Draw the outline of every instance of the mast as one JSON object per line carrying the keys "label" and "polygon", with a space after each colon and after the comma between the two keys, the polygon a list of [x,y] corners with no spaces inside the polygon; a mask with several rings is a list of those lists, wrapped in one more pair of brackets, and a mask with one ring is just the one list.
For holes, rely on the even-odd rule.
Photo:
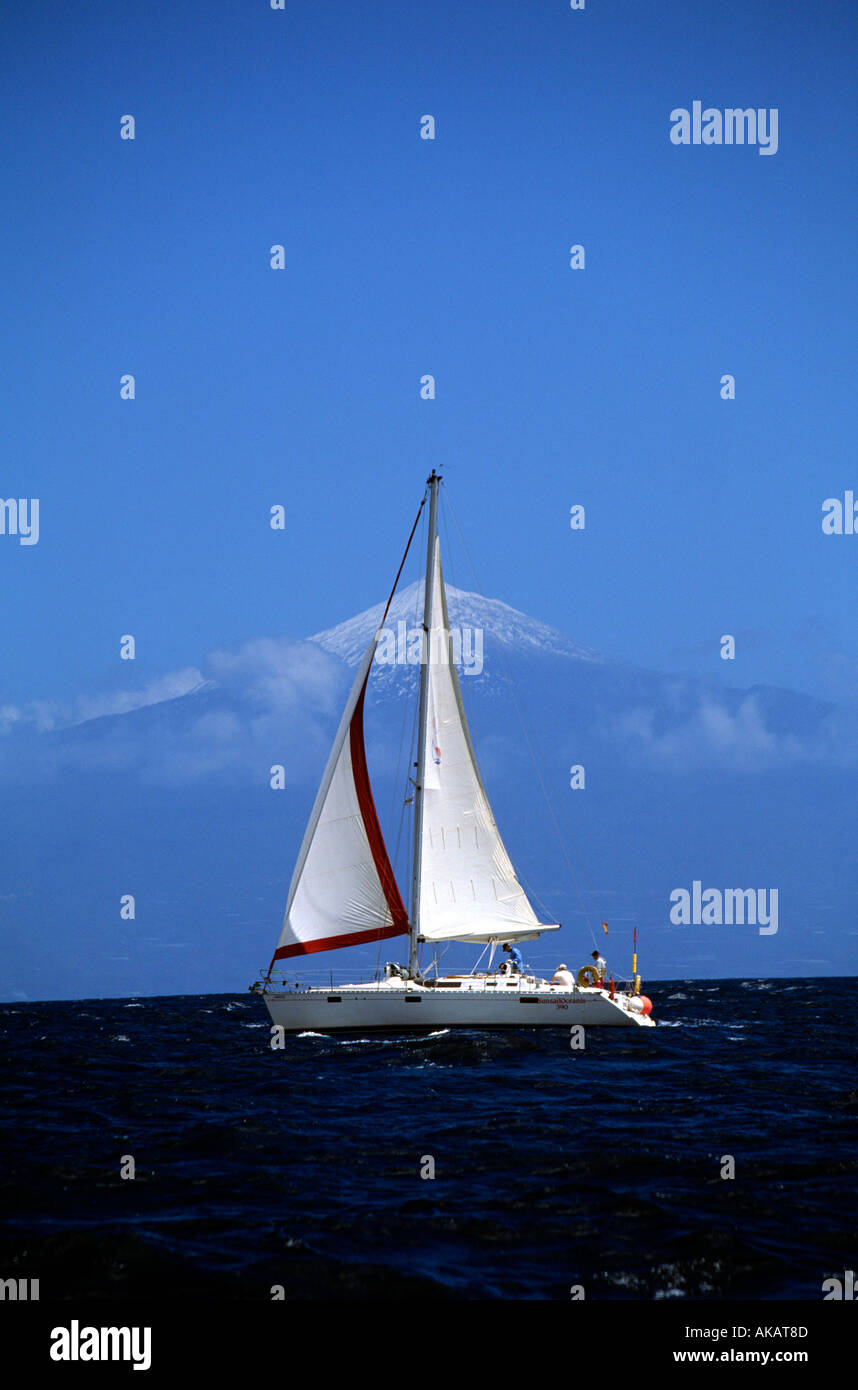
{"label": "mast", "polygon": [[418,740],[415,789],[415,818],[410,931],[409,975],[416,979],[418,970],[417,957],[420,922],[420,889],[423,831],[423,804],[427,734],[427,714],[430,652],[429,642],[432,625],[432,606],[435,545],[437,533],[437,509],[438,489],[441,479],[434,470],[426,482],[430,490],[430,502],[424,594],[423,633],[421,657],[418,724]]}

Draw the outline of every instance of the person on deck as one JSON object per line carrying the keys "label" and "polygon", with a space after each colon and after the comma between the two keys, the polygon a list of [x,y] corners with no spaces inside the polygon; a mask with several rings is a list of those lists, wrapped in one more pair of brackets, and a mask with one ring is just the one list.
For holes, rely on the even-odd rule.
{"label": "person on deck", "polygon": [[601,956],[596,949],[592,953],[594,964],[597,971],[600,984],[604,982],[606,974],[607,966],[605,958]]}
{"label": "person on deck", "polygon": [[561,985],[567,987],[573,987],[575,982],[573,976],[566,964],[560,964],[553,976],[550,982],[553,985]]}
{"label": "person on deck", "polygon": [[503,946],[503,951],[508,953],[509,964],[510,970],[514,973],[521,974],[523,970],[523,964],[521,955],[516,947],[505,943]]}

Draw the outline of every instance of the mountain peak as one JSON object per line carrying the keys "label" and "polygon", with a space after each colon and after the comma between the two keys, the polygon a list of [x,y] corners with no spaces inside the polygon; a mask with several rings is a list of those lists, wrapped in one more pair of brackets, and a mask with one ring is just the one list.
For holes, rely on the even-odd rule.
{"label": "mountain peak", "polygon": [[[445,584],[451,629],[482,631],[484,641],[504,647],[567,657],[602,665],[606,659],[594,650],[576,643],[556,630],[501,601]],[[382,619],[384,604],[380,603],[335,626],[312,635],[308,639],[353,667],[357,667]],[[421,625],[423,604],[423,581],[418,579],[394,597],[384,626],[396,636],[400,622],[405,622],[407,633]]]}

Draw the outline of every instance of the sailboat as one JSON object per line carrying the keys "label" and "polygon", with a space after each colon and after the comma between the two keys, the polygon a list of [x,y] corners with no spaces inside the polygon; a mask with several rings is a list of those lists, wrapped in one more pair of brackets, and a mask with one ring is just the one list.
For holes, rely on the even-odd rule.
{"label": "sailboat", "polygon": [[[438,530],[439,475],[433,469],[380,624],[366,650],[343,713],[294,868],[282,928],[270,965],[251,989],[263,996],[273,1023],[289,1033],[411,1029],[602,1026],[652,1027],[651,1003],[640,991],[640,976],[624,991],[596,976],[592,966],[558,984],[504,961],[492,972],[494,950],[558,931],[560,924],[540,921],[517,877],[494,818],[470,738],[453,652]],[[391,603],[427,499],[429,514],[425,572],[416,759],[413,780],[414,827],[409,911],[400,892],[375,810],[364,745],[364,703],[373,662]],[[408,936],[407,964],[389,963],[368,982],[322,987],[287,982],[283,961]],[[480,946],[491,953],[485,971],[445,975],[420,970],[421,946],[432,952],[451,940]]]}

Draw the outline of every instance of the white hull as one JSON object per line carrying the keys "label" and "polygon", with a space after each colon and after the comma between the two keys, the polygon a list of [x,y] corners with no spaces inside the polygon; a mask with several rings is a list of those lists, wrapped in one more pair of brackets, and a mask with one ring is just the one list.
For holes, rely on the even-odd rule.
{"label": "white hull", "polygon": [[655,1027],[654,1019],[639,1011],[642,1001],[619,993],[612,999],[608,990],[551,985],[533,977],[489,983],[482,977],[449,978],[445,981],[419,984],[398,979],[363,985],[292,990],[270,986],[262,991],[273,1023],[290,1032],[318,1032],[450,1028],[548,1027],[595,1026]]}

